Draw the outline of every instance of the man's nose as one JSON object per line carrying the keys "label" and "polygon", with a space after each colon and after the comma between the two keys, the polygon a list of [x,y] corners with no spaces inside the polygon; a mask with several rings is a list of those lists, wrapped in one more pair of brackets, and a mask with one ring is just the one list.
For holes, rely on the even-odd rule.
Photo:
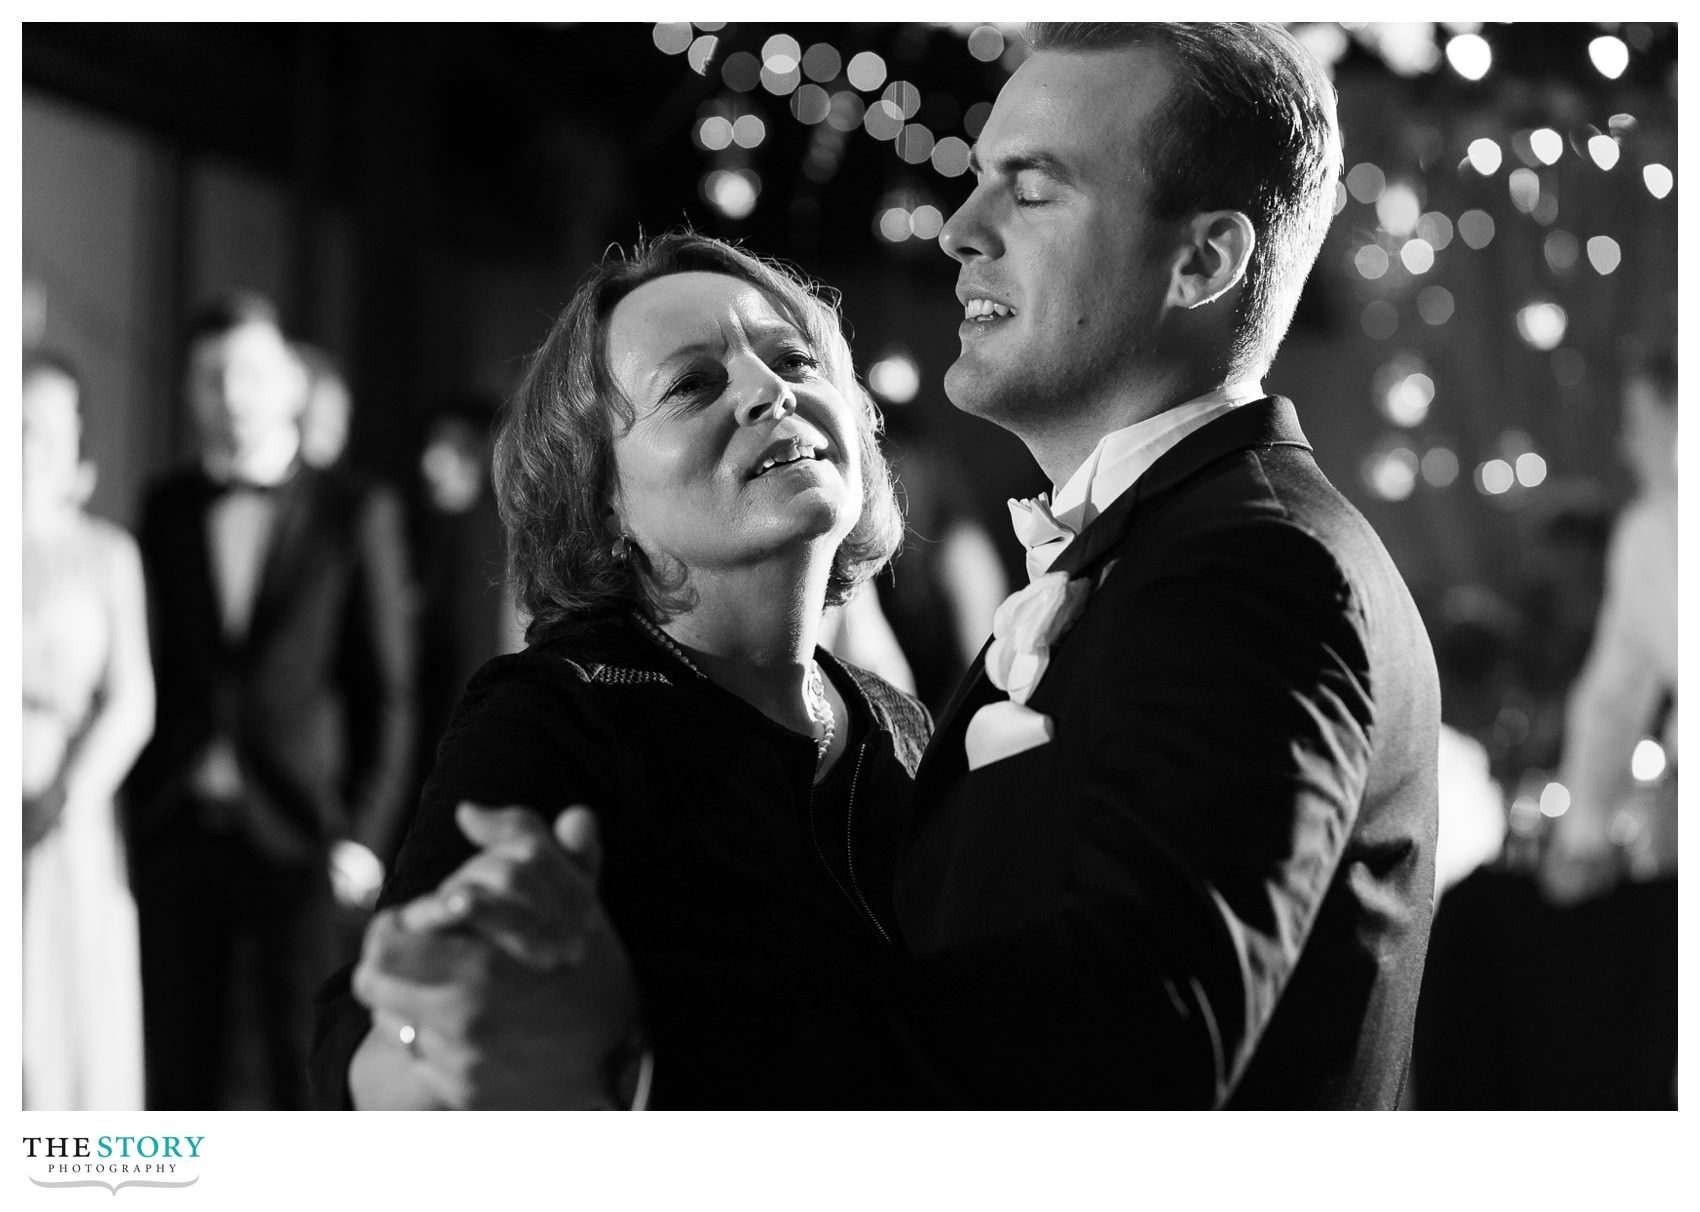
{"label": "man's nose", "polygon": [[751,355],[739,360],[734,369],[735,413],[738,423],[744,425],[765,419],[771,414],[778,415],[797,411],[797,401],[792,385],[758,357]]}
{"label": "man's nose", "polygon": [[984,189],[977,187],[945,223],[939,237],[941,247],[952,258],[964,264],[977,259],[996,258],[1002,254],[1002,245],[990,220],[989,209],[990,204]]}

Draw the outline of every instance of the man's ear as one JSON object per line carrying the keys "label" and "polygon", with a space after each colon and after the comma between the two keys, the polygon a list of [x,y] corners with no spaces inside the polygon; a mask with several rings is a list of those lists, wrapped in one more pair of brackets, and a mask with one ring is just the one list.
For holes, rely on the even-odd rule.
{"label": "man's ear", "polygon": [[1234,287],[1243,279],[1256,243],[1255,232],[1248,217],[1238,210],[1220,210],[1200,213],[1192,218],[1187,243],[1177,257],[1172,273],[1168,303],[1188,310],[1212,302]]}

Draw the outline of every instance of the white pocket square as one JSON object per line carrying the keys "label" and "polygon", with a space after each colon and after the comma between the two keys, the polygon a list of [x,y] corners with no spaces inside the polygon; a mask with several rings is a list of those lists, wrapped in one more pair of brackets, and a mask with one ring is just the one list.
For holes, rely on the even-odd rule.
{"label": "white pocket square", "polygon": [[1010,700],[1003,700],[981,707],[972,718],[966,731],[965,744],[968,767],[971,771],[1047,743],[1053,738],[1054,730],[1050,717]]}

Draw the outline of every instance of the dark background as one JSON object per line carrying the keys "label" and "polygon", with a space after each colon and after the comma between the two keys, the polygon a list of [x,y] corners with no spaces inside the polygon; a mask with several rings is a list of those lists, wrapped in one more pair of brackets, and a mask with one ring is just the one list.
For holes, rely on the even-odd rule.
{"label": "dark background", "polygon": [[[887,205],[931,203],[948,215],[970,180],[903,162],[892,144],[858,129],[835,139],[791,116],[788,97],[728,89],[723,64],[778,33],[884,58],[888,79],[913,82],[935,134],[970,138],[963,117],[996,93],[1019,52],[980,62],[962,24],[725,24],[704,75],[658,47],[652,24],[482,25],[25,25],[22,33],[24,339],[68,350],[88,372],[89,447],[102,472],[94,509],[130,523],[142,482],[184,452],[189,437],[176,386],[179,337],[187,312],[215,291],[245,285],[273,295],[296,332],[343,359],[355,390],[352,456],[406,486],[413,481],[421,414],[434,400],[468,385],[505,393],[581,273],[608,245],[684,222],[791,260],[842,290],[860,367],[899,350],[920,366],[922,388],[903,424],[950,444],[1001,543],[1003,496],[1044,486],[1022,447],[996,429],[953,412],[939,386],[955,350],[954,266],[931,240],[883,241],[875,225]],[[1676,169],[1675,26],[1523,23],[1483,27],[1495,65],[1476,82],[1447,67],[1395,70],[1411,55],[1436,57],[1452,30],[1417,25],[1300,28],[1334,58],[1348,167],[1369,162],[1417,192],[1423,212],[1487,211],[1497,234],[1479,251],[1455,238],[1422,276],[1405,271],[1373,205],[1350,199],[1339,214],[1269,387],[1293,395],[1325,469],[1373,520],[1423,601],[1474,582],[1514,596],[1531,576],[1528,536],[1557,511],[1611,509],[1629,488],[1613,451],[1624,340],[1675,325],[1677,194],[1655,199],[1641,177],[1649,162]],[[1420,479],[1402,500],[1376,493],[1365,469],[1395,447],[1419,457],[1438,445],[1454,451],[1463,471],[1445,488]],[[1395,427],[1378,407],[1378,371],[1411,355],[1422,359],[1437,390],[1425,421]],[[717,103],[762,116],[768,137],[751,151],[709,152],[692,139],[698,121]],[[736,222],[705,201],[699,183],[711,169],[744,165],[763,183],[755,211]],[[1528,448],[1548,461],[1545,483],[1489,496],[1474,481],[1479,463]],[[1536,350],[1517,335],[1517,309],[1543,299],[1561,304],[1570,321],[1559,350]],[[1623,260],[1612,274],[1545,253],[1555,232],[1614,238]],[[1563,157],[1551,167],[1518,159],[1517,134],[1545,125],[1567,136]],[[1589,63],[1588,41],[1610,30],[1631,46],[1628,70],[1612,81]],[[1557,212],[1522,213],[1511,201],[1508,173],[1532,166]],[[1421,288],[1440,284],[1456,302],[1445,324],[1425,323],[1415,305]],[[1489,176],[1460,166],[1470,141],[1493,138],[1505,164]],[[1392,250],[1394,270],[1371,281],[1352,268],[1366,242]],[[1588,128],[1614,135],[1622,158],[1607,172],[1586,155]],[[1366,330],[1365,307],[1379,299],[1395,308],[1396,331]]]}

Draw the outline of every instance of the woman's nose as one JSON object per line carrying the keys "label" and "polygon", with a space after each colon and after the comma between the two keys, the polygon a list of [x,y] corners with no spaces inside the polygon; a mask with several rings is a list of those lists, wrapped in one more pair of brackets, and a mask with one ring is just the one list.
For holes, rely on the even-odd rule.
{"label": "woman's nose", "polygon": [[988,203],[980,188],[976,188],[946,222],[939,236],[941,248],[954,259],[965,264],[975,259],[994,258],[1002,254],[1001,244],[987,214]]}
{"label": "woman's nose", "polygon": [[778,415],[797,411],[797,401],[792,385],[758,358],[752,356],[743,360],[736,373],[736,395],[735,412],[739,424],[748,424],[768,418],[769,414]]}

